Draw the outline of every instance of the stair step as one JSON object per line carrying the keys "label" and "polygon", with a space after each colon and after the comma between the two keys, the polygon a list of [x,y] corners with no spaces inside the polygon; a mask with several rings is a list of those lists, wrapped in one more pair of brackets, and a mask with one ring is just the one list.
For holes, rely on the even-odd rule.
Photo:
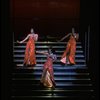
{"label": "stair step", "polygon": [[[67,77],[65,78],[70,77],[74,77],[72,76],[79,78],[88,78],[89,77],[89,73],[85,72],[86,73],[79,73],[75,72],[77,73],[73,72],[65,72],[67,73],[63,72],[54,72],[54,77],[62,78],[60,77],[64,78]],[[41,77],[42,73],[42,71],[40,72],[36,72],[38,71],[32,73],[22,72],[18,72],[12,73],[13,77],[18,78],[31,78],[36,77],[34,78]]]}
{"label": "stair step", "polygon": [[[24,62],[24,60],[20,59],[14,59],[14,62]],[[43,59],[37,59],[37,62],[46,62],[46,58],[45,60]],[[85,60],[75,60],[76,64],[78,62],[85,62]],[[56,60],[55,62],[60,62],[60,60]]]}
{"label": "stair step", "polygon": [[[65,72],[67,73],[61,72],[54,72],[54,75],[77,75],[75,76],[80,75],[84,75],[82,76],[86,75],[86,76],[90,74],[88,73],[83,73],[71,72]],[[12,73],[12,75],[42,75],[42,72],[34,72],[32,73]]]}
{"label": "stair step", "polygon": [[[72,75],[68,76],[69,75],[62,76],[59,75],[59,76],[54,75],[55,82],[57,80],[66,80],[64,81],[69,80],[86,80],[84,79],[89,80],[90,80],[89,77],[90,76],[76,76],[78,77],[74,76],[70,76]],[[29,77],[30,81],[32,79],[36,80],[35,79],[37,80],[42,78],[41,77],[42,73],[41,75],[36,75],[38,76],[34,75],[33,76],[31,75],[32,76],[26,75],[28,76],[18,75],[13,75],[12,78],[17,79],[21,80],[20,79],[24,80],[22,79],[26,80],[25,79],[27,80]]]}
{"label": "stair step", "polygon": [[[65,90],[60,88],[50,89],[52,88],[41,88],[43,89],[38,89],[34,90],[30,89],[32,90],[26,90],[29,91],[42,92],[93,92],[95,90],[91,89],[82,90],[78,89],[74,90],[74,89],[69,90]],[[12,91],[16,91],[18,90],[12,89]],[[22,89],[21,91],[23,91]],[[16,85],[15,84],[15,86],[16,86]]]}
{"label": "stair step", "polygon": [[[37,85],[25,86],[21,86],[21,87],[16,85],[12,87],[13,89],[19,91],[24,90],[24,92],[27,91],[25,92],[30,91],[32,92],[32,90],[37,90],[45,88],[40,86],[40,85],[35,86]],[[59,88],[65,90],[77,90],[78,87],[78,90],[89,90],[90,89],[91,91],[92,87],[93,86],[87,86],[89,85],[85,86],[76,86],[72,85],[74,86],[56,86],[56,88]]]}
{"label": "stair step", "polygon": [[[20,53],[24,53],[26,51],[24,50],[15,50],[12,52],[16,53],[16,52]],[[58,51],[57,49],[56,52],[57,53],[63,53],[65,51],[62,50]],[[76,53],[83,53],[83,51],[81,50],[77,50]],[[48,51],[46,50],[41,50],[43,49],[37,51],[42,51],[40,52],[44,51]]]}
{"label": "stair step", "polygon": [[[27,86],[31,86],[33,84],[40,84],[40,80],[32,81],[26,82],[22,80],[20,81],[15,80],[11,83],[14,83],[12,85],[21,87],[24,86],[22,87]],[[74,81],[68,80],[70,81],[64,80],[66,81],[62,80],[62,81],[59,80],[54,81],[57,83],[55,84],[59,83],[70,84],[91,84],[91,80],[86,81],[82,80],[79,81],[75,80],[77,81],[73,80]]]}
{"label": "stair step", "polygon": [[[69,42],[51,42],[47,41],[43,42],[41,41],[36,42],[34,43],[39,45],[40,44],[44,45],[45,44],[67,44]],[[26,44],[28,42],[25,42],[21,44]],[[81,42],[77,42],[77,44],[81,44]],[[16,42],[14,42],[14,44],[19,44]]]}
{"label": "stair step", "polygon": [[[53,64],[53,68],[63,69],[61,68],[67,69],[72,68],[70,69],[75,68],[73,69],[78,68],[84,68],[82,69],[87,68],[85,64],[77,64],[72,66],[68,65],[63,66],[58,64]],[[32,69],[37,67],[42,68],[39,66],[43,66],[43,64],[36,64],[36,67],[23,67],[26,68],[32,68]],[[19,67],[16,68],[20,67],[24,66],[22,65],[24,64],[15,64]]]}
{"label": "stair step", "polygon": [[47,100],[47,98],[55,98],[59,99],[63,98],[67,99],[65,98],[73,100],[77,99],[84,100],[84,99],[87,100],[87,99],[90,100],[95,100],[93,98],[95,97],[93,96],[90,97],[90,96],[91,95],[87,96],[82,95],[84,96],[69,96],[65,95],[67,96],[62,96],[54,94],[48,94],[48,96],[44,96],[46,95],[42,96],[41,95],[39,96],[40,95],[36,96],[13,96],[11,97],[15,100],[33,100],[33,98],[40,98],[41,99],[42,98]]}
{"label": "stair step", "polygon": [[[65,72],[63,73],[68,72],[74,72],[79,73],[80,71],[83,72],[87,72],[88,70],[88,68],[86,67],[69,67],[63,66],[65,67],[59,67],[59,65],[57,69],[57,67],[53,67],[55,73],[56,71],[61,72]],[[23,72],[25,71],[34,72],[36,71],[39,72],[37,71],[42,72],[43,70],[43,66],[37,67],[39,66],[34,66],[36,67],[16,67],[13,69],[17,71],[19,70]],[[16,69],[17,69],[18,70],[16,70]]]}
{"label": "stair step", "polygon": [[[85,78],[83,79],[79,78],[81,79],[74,77],[73,78],[71,77],[67,78],[69,77],[61,78],[63,77],[59,78],[57,77],[56,76],[55,81],[58,80],[92,80],[89,78]],[[36,79],[30,78],[12,78],[12,80],[35,80],[33,81],[38,80],[40,80],[40,78],[34,78]]]}
{"label": "stair step", "polygon": [[[23,57],[23,59],[25,55],[23,54],[14,54],[14,57]],[[37,58],[42,58],[40,57],[47,58],[47,56],[45,55],[38,55],[40,54],[36,55]],[[77,55],[74,57],[84,58],[84,56],[82,55]],[[58,57],[61,58],[61,55],[57,55],[57,59]]]}
{"label": "stair step", "polygon": [[[35,81],[31,80],[21,80],[21,79],[19,80],[15,80],[15,78],[12,82],[12,85],[14,85],[14,87],[19,88],[17,87],[22,88],[24,87],[24,89],[27,85],[29,90],[29,86],[31,90],[33,88],[40,89],[38,88],[40,85],[38,85],[39,83],[40,84],[40,80],[35,80],[35,79],[33,76],[34,80]],[[91,84],[91,80],[55,80],[56,85],[57,84],[59,83],[72,84]],[[37,88],[35,85],[34,87],[30,85],[32,85],[33,84],[37,84],[37,85]],[[65,86],[64,89],[65,91]],[[79,89],[78,87],[77,89]],[[17,79],[18,79],[18,78],[17,77]],[[56,88],[57,88],[57,87],[56,86]],[[62,88],[63,88],[63,87],[62,86]],[[68,87],[67,88],[68,90]],[[85,88],[84,87],[84,89],[85,89]]]}
{"label": "stair step", "polygon": [[[40,48],[44,49],[48,49],[49,46],[36,46],[37,50],[39,48],[40,50]],[[14,48],[24,48],[25,50],[26,46],[21,45],[23,46],[17,45],[19,46],[14,46]],[[56,49],[57,48],[63,49],[61,48],[67,48],[64,46],[54,46],[52,47]],[[76,48],[82,48],[82,46],[76,46]]]}
{"label": "stair step", "polygon": [[[92,84],[73,84],[61,83],[56,83],[56,87],[59,86],[92,86]],[[31,87],[35,86],[39,86],[39,84],[32,84],[29,86],[33,86]],[[16,84],[15,86],[17,87]],[[27,86],[28,86],[28,85],[24,85]]]}
{"label": "stair step", "polygon": [[[68,72],[73,73],[71,72],[82,73],[88,73],[88,69],[86,68],[76,68],[78,67],[74,68],[76,67],[70,67],[72,68],[69,67],[67,68],[54,68],[54,73],[59,72],[67,73]],[[17,72],[26,73],[24,72],[29,73],[34,73],[38,72],[42,73],[43,71],[43,67],[33,67],[35,68],[31,67],[24,67],[26,68],[18,67],[17,69],[17,67],[13,69],[13,72]]]}
{"label": "stair step", "polygon": [[[91,90],[92,88],[92,86],[84,85],[79,85],[81,86],[77,85],[71,85],[73,86],[69,85],[64,85],[66,86],[60,85],[58,85],[55,87],[60,89],[67,90],[77,90],[78,87],[78,90]],[[13,90],[19,91],[24,90],[25,93],[25,91],[28,92],[28,91],[32,92],[32,90],[36,90],[43,89],[45,88],[40,86],[41,85],[37,85],[23,86],[19,86],[15,85],[11,88],[13,88]],[[48,93],[48,92],[47,91],[47,93]]]}

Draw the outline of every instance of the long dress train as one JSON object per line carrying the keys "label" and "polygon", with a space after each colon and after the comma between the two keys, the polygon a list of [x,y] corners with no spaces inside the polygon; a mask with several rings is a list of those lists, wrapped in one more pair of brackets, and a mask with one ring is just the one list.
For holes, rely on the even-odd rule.
{"label": "long dress train", "polygon": [[49,55],[47,58],[47,60],[44,65],[43,70],[42,76],[40,81],[41,81],[42,84],[46,87],[54,87],[55,85],[54,75],[53,68],[53,63],[56,59],[56,55]]}

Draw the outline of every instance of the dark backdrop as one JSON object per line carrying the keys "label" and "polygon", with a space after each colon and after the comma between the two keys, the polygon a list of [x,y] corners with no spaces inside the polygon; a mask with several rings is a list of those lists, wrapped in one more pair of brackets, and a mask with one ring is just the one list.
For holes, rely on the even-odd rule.
{"label": "dark backdrop", "polygon": [[62,36],[66,33],[67,33],[71,32],[71,28],[75,26],[76,32],[79,32],[79,28],[80,12],[80,0],[11,0],[10,5],[10,15],[12,26],[12,33],[13,31],[15,35],[15,39],[21,38],[21,39],[25,37],[30,30],[31,27],[33,27],[36,33],[39,33],[39,37],[47,35],[54,36],[58,36],[56,37]]}

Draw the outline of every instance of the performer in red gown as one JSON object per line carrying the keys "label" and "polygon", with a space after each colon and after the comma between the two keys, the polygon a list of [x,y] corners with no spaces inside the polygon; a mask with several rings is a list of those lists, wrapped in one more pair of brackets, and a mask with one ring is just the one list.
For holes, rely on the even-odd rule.
{"label": "performer in red gown", "polygon": [[[78,39],[79,38],[79,34],[74,32],[74,28],[72,28],[72,33],[67,34],[66,36],[61,39],[60,41],[64,40],[65,38],[67,38],[68,36],[70,36],[70,38],[66,47],[66,50],[64,52],[62,56],[60,61],[64,64],[66,64],[66,61],[67,61],[67,64],[71,64],[71,65],[77,64],[75,63],[76,42]],[[68,61],[67,60],[68,60]]]}
{"label": "performer in red gown", "polygon": [[43,70],[42,76],[40,81],[45,87],[52,88],[53,87],[54,89],[55,85],[54,75],[53,68],[53,63],[57,58],[55,54],[54,55],[55,51],[56,50],[49,48],[48,52],[37,52],[36,50],[36,53],[40,53],[46,55],[47,57],[47,59],[44,65]]}
{"label": "performer in red gown", "polygon": [[38,34],[36,34],[35,35],[34,30],[35,29],[31,28],[31,33],[29,33],[25,39],[21,41],[17,41],[18,43],[22,43],[26,41],[27,39],[28,41],[26,45],[25,55],[24,60],[24,65],[27,66],[31,66],[32,64],[32,66],[36,64],[36,60],[35,51],[35,41],[39,40],[38,39]]}

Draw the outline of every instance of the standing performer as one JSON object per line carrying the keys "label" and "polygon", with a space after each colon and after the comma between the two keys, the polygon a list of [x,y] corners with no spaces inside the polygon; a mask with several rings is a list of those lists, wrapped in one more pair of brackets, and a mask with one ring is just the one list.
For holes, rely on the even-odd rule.
{"label": "standing performer", "polygon": [[[72,33],[67,34],[67,35],[60,40],[61,41],[62,41],[69,36],[70,36],[70,38],[66,47],[66,49],[63,54],[60,61],[64,64],[66,64],[66,60],[68,65],[69,64],[74,65],[75,63],[75,59],[76,45],[76,41],[78,40],[79,36],[79,35],[77,32],[76,34],[73,27],[72,29]],[[67,60],[68,60],[68,61],[67,62]]]}
{"label": "standing performer", "polygon": [[16,41],[19,43],[22,43],[26,41],[27,39],[28,41],[26,47],[24,61],[24,65],[27,66],[32,66],[36,64],[35,50],[35,41],[39,40],[38,39],[38,34],[36,34],[35,35],[34,30],[32,27],[31,30],[29,31],[31,31],[24,40],[20,41]]}
{"label": "standing performer", "polygon": [[49,87],[52,88],[53,87],[54,89],[55,85],[54,75],[53,68],[53,63],[57,58],[55,54],[54,55],[55,51],[56,50],[52,49],[52,48],[51,46],[48,50],[48,52],[40,52],[36,51],[36,53],[38,53],[43,54],[47,56],[47,60],[44,65],[43,70],[42,76],[40,81],[45,87]]}

